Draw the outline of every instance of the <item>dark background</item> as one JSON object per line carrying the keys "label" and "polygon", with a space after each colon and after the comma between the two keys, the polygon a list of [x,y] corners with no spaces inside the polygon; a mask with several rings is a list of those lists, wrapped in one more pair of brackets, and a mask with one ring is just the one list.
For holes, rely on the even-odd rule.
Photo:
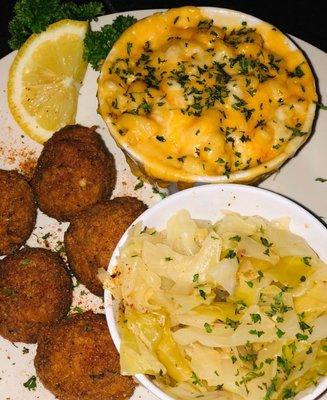
{"label": "dark background", "polygon": [[[327,1],[303,0],[294,1],[286,0],[222,0],[216,1],[208,0],[204,1],[184,0],[168,1],[158,0],[154,1],[148,0],[130,0],[126,1],[118,0],[103,0],[107,13],[111,13],[130,10],[156,8],[165,8],[176,7],[184,5],[192,5],[213,6],[233,9],[242,11],[255,16],[276,26],[285,33],[288,33],[302,39],[327,52],[327,36],[326,32],[327,24]],[[0,58],[9,53],[10,50],[7,44],[8,38],[8,23],[13,14],[13,10],[14,0],[2,0],[0,7]],[[84,1],[77,1],[77,3],[83,3]],[[43,2],[46,8],[46,0]]]}

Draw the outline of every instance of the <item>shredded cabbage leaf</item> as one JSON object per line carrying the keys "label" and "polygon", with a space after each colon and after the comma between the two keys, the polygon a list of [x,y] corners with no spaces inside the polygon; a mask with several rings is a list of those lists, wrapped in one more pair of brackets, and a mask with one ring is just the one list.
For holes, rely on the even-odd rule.
{"label": "shredded cabbage leaf", "polygon": [[117,266],[110,274],[102,269],[98,276],[120,305],[117,316],[121,337],[121,372],[128,375],[139,373],[150,375],[158,386],[173,398],[184,400],[200,398],[207,400],[219,399],[236,400],[252,398],[266,400],[291,399],[303,390],[313,386],[327,373],[327,266],[304,240],[290,231],[288,217],[270,222],[258,216],[246,217],[229,212],[217,223],[192,219],[188,211],[182,209],[168,221],[165,229],[159,232],[138,225],[133,228],[117,260]]}

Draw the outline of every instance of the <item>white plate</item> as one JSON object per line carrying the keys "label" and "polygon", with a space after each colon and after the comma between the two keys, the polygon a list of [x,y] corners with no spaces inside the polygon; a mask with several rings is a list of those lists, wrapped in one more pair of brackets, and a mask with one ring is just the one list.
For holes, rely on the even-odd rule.
{"label": "white plate", "polygon": [[[268,179],[261,186],[283,194],[297,201],[318,215],[327,218],[327,183],[315,182],[316,177],[327,178],[327,162],[325,156],[325,149],[327,149],[327,111],[319,111],[315,132],[311,139],[296,157],[283,167],[280,173],[275,174]],[[134,186],[138,181],[131,173],[123,155],[107,132],[107,128],[101,118],[97,113],[96,84],[98,73],[88,67],[79,102],[77,116],[77,122],[87,126],[98,125],[101,134],[110,151],[114,154],[118,171],[118,178],[114,196],[131,195],[137,196],[149,205],[155,204],[162,198],[158,195],[153,193],[151,185],[145,184],[143,188],[134,192]],[[14,51],[0,61],[0,168],[7,169],[17,168],[24,171],[35,161],[43,147],[24,135],[11,116],[8,109],[6,89],[9,69],[15,55]],[[33,363],[36,345],[14,345],[0,337],[0,400],[53,400],[54,396],[43,388],[38,380],[36,391],[28,391],[22,384],[35,374]],[[49,240],[51,248],[56,248],[58,241],[63,241],[63,234],[69,224],[61,224],[39,212],[36,228],[27,244],[34,246],[45,246],[42,236],[50,231],[54,234]],[[320,91],[327,87],[327,54],[299,39],[294,40],[307,55],[319,80]],[[101,311],[102,303],[99,299],[91,295],[80,296],[79,292],[84,288],[81,284],[74,292],[74,305]],[[139,387],[131,399],[146,400],[156,400],[146,389]],[[101,18],[92,24],[93,29],[98,29],[102,26],[113,21],[119,14],[112,14]],[[122,13],[132,15],[139,19],[151,14],[157,10],[144,10]],[[327,94],[322,93],[322,102],[327,102]],[[28,348],[30,353],[23,354],[23,347]]]}
{"label": "white plate", "polygon": [[[213,185],[204,185],[176,193],[146,211],[136,219],[133,225],[139,222],[143,225],[160,231],[166,228],[167,221],[175,214],[182,209],[188,210],[192,218],[207,221],[214,223],[224,216],[223,211],[230,211],[249,216],[257,215],[269,220],[281,218],[288,216],[290,220],[290,230],[304,238],[307,242],[319,256],[321,260],[327,263],[327,231],[326,227],[311,214],[295,203],[275,193],[246,185],[227,184]],[[116,315],[119,303],[113,299],[107,289],[104,296],[105,310],[110,332],[117,349],[120,349],[120,338],[116,321]],[[174,400],[163,392],[144,375],[138,374],[137,379],[162,400]],[[313,400],[327,389],[327,377],[325,377],[316,388],[309,389],[307,395],[302,395],[301,400]],[[113,254],[107,270],[112,271],[116,265],[120,250],[128,239],[129,229],[121,238]]]}

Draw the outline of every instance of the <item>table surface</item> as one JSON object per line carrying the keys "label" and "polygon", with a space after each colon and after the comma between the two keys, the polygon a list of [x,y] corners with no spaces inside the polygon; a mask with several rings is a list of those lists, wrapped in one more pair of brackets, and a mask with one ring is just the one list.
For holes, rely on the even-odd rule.
{"label": "table surface", "polygon": [[[234,9],[250,14],[273,24],[281,30],[302,39],[327,52],[326,27],[326,8],[327,2],[323,1],[321,2],[305,0],[273,0],[275,1],[257,0],[208,0],[204,1],[200,0],[180,0],[176,1],[162,0],[130,0],[126,1],[118,0],[102,0],[105,7],[106,13],[112,13],[131,10],[144,9],[177,7],[185,5],[192,5],[213,6]],[[14,0],[6,0],[1,3],[0,22],[0,58],[11,52],[7,43],[9,34],[8,31],[8,23],[11,19],[13,15]],[[86,1],[80,0],[74,0],[78,3],[83,3]]]}

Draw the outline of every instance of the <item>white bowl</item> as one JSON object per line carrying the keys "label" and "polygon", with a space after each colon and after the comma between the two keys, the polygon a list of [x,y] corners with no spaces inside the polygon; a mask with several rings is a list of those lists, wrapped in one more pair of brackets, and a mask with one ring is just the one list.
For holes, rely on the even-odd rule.
{"label": "white bowl", "polygon": [[[290,226],[291,231],[303,237],[325,263],[327,260],[327,228],[311,214],[300,206],[286,198],[267,190],[254,187],[234,184],[210,184],[196,187],[182,191],[172,195],[144,212],[134,223],[141,222],[144,226],[153,227],[160,230],[165,228],[167,220],[180,209],[187,209],[193,218],[207,220],[214,222],[223,217],[222,211],[227,210],[250,216],[258,215],[269,220],[282,217],[289,217],[291,221]],[[118,351],[120,347],[120,338],[115,318],[115,302],[108,291],[105,291],[104,298],[107,321],[112,338]],[[172,400],[172,398],[159,389],[149,378],[140,374],[134,377],[161,400]],[[296,399],[307,400],[313,400],[327,389],[327,378],[324,378],[313,391],[306,391],[300,396]],[[119,242],[113,254],[109,264],[108,271],[112,270],[116,264],[116,259],[121,249],[128,237],[128,229]]]}

